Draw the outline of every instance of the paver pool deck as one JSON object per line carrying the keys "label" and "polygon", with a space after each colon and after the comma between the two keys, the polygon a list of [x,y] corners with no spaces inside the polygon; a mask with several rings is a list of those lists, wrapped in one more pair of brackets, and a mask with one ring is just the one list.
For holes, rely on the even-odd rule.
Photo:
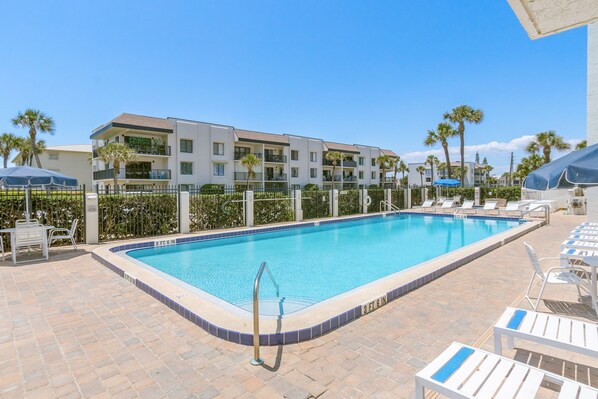
{"label": "paver pool deck", "polygon": [[[536,230],[326,335],[308,342],[280,347],[262,347],[265,366],[250,366],[252,348],[227,342],[210,335],[92,259],[89,253],[94,247],[88,246],[78,253],[62,249],[51,251],[51,261],[14,266],[8,262],[0,262],[0,397],[5,398],[101,397],[186,398],[278,398],[340,397],[409,398],[414,396],[414,375],[454,340],[492,350],[492,341],[489,329],[508,305],[530,307],[522,296],[532,271],[521,243],[529,241],[541,256],[556,256],[569,231],[586,217],[554,214],[551,225]],[[516,341],[516,348],[505,355],[559,372],[598,387],[598,360],[576,355],[546,347]],[[596,317],[587,301],[579,304],[575,287],[547,287],[540,310],[597,322]]]}

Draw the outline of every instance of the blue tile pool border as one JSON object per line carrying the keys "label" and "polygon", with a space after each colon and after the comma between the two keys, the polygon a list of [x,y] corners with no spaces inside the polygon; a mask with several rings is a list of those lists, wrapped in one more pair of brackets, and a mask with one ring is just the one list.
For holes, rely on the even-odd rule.
{"label": "blue tile pool border", "polygon": [[[364,305],[359,305],[337,315],[316,325],[298,330],[266,334],[260,334],[260,345],[267,346],[273,346],[291,344],[302,342],[317,338],[343,326],[363,316],[367,312],[363,310]],[[198,315],[171,298],[158,291],[139,279],[135,279],[134,285],[147,294],[153,297],[186,319],[212,335],[230,342],[248,346],[253,345],[253,334],[245,333],[227,329],[213,324]],[[495,243],[419,278],[387,292],[386,296],[387,302],[391,302],[424,285],[502,246],[543,225],[544,223],[530,224],[529,228],[512,235],[499,242]],[[385,215],[375,214],[358,217],[302,223],[295,225],[289,225],[238,231],[223,232],[201,236],[177,238],[175,244],[180,244],[243,235],[315,226],[325,224],[343,222],[359,219],[385,217]],[[125,271],[92,251],[92,258],[125,279]],[[145,242],[116,246],[108,250],[113,252],[153,247],[154,241]],[[516,218],[494,217],[493,219],[520,221]],[[453,215],[431,214],[424,215],[438,217],[453,217]],[[416,212],[400,212],[404,214],[423,214]],[[492,217],[478,216],[484,219],[488,219]]]}

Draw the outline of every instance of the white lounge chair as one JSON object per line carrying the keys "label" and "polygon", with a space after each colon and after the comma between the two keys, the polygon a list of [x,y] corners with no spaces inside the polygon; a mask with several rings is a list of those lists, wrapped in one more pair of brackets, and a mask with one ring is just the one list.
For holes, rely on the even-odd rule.
{"label": "white lounge chair", "polygon": [[445,212],[448,210],[452,209],[454,206],[454,201],[452,200],[445,200],[440,207],[436,208],[443,212]]}
{"label": "white lounge chair", "polygon": [[585,249],[589,250],[598,251],[598,242],[596,241],[581,240],[573,239],[568,239],[570,240],[566,240],[561,243],[561,249],[570,248],[581,249]]}
{"label": "white lounge chair", "polygon": [[541,313],[508,307],[494,326],[494,350],[496,354],[502,354],[502,335],[508,337],[508,345],[512,350],[514,338],[552,346],[594,357],[598,357],[598,324],[586,322],[550,314]]}
{"label": "white lounge chair", "polygon": [[13,263],[17,264],[17,254],[21,248],[27,248],[29,251],[31,247],[39,246],[42,252],[42,256],[47,260],[49,259],[47,241],[46,231],[42,225],[31,223],[17,223],[16,225],[14,237],[11,243],[11,247]]}
{"label": "white lounge chair", "polygon": [[591,235],[577,234],[573,234],[568,237],[568,240],[577,240],[581,241],[598,242],[598,235]]}
{"label": "white lounge chair", "polygon": [[[544,290],[547,284],[572,284],[576,285],[578,292],[580,298],[581,294],[580,288],[584,288],[589,294],[590,288],[588,285],[578,274],[585,275],[586,271],[581,268],[573,266],[564,267],[560,265],[551,268],[546,272],[542,271],[541,262],[547,260],[555,260],[562,261],[561,257],[542,258],[538,259],[536,253],[529,243],[524,242],[527,253],[534,270],[526,292],[525,297],[536,312]],[[533,303],[529,295],[536,277],[542,282],[541,288],[535,303]]]}
{"label": "white lounge chair", "polygon": [[61,240],[70,240],[75,251],[79,250],[78,249],[76,243],[75,236],[78,223],[78,219],[74,219],[70,229],[62,228],[55,228],[50,231],[48,241],[48,247],[50,247],[54,241]]}
{"label": "white lounge chair", "polygon": [[509,359],[496,354],[462,344],[454,342],[441,354],[415,376],[416,399],[424,399],[426,389],[430,389],[447,397],[464,399],[475,398],[528,399],[537,397],[543,380],[559,385],[560,389],[559,399],[586,398],[598,398],[598,389],[589,386],[562,376]]}
{"label": "white lounge chair", "polygon": [[482,213],[486,214],[491,211],[496,211],[498,215],[498,211],[496,207],[497,203],[496,201],[485,201],[484,207],[479,211],[484,212]]}
{"label": "white lounge chair", "polygon": [[577,228],[573,230],[572,229],[571,234],[589,235],[594,236],[598,236],[598,230],[581,229]]}
{"label": "white lounge chair", "polygon": [[429,200],[425,200],[419,208],[423,210],[427,209],[425,208],[430,208],[432,211],[434,208],[433,203],[434,205],[434,199],[427,199]]}
{"label": "white lounge chair", "polygon": [[500,209],[499,212],[503,211],[506,217],[507,216],[511,215],[514,213],[519,216],[521,217],[523,213],[524,212],[520,209],[521,205],[518,201],[509,201],[504,209]]}
{"label": "white lounge chair", "polygon": [[469,211],[472,210],[475,212],[474,208],[473,207],[475,203],[474,201],[470,200],[465,200],[461,206],[456,208],[455,213],[455,214],[459,214],[457,213],[461,212],[465,214]]}

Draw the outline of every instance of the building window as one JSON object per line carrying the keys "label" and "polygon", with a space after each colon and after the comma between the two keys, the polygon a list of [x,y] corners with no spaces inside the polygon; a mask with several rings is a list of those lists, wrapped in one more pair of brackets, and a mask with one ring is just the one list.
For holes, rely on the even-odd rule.
{"label": "building window", "polygon": [[291,150],[291,160],[296,161],[299,159],[299,151],[297,150]]}
{"label": "building window", "polygon": [[291,187],[293,190],[300,190],[301,188],[302,187],[298,184],[292,184]]}
{"label": "building window", "polygon": [[371,166],[376,166],[376,160],[377,159],[373,158],[371,160]]}
{"label": "building window", "polygon": [[359,171],[358,173],[359,179],[364,179],[364,171]]}
{"label": "building window", "polygon": [[217,142],[213,143],[213,155],[224,155],[224,143],[215,143]]}
{"label": "building window", "polygon": [[180,152],[185,153],[192,153],[193,151],[193,141],[188,139],[181,139],[180,142]]}
{"label": "building window", "polygon": [[310,161],[313,162],[317,162],[317,152],[310,152]]}
{"label": "building window", "polygon": [[310,168],[310,177],[313,178],[317,178],[317,168]]}
{"label": "building window", "polygon": [[193,163],[191,162],[180,162],[180,171],[181,175],[192,175],[193,173]]}
{"label": "building window", "polygon": [[57,153],[49,153],[49,159],[52,160],[59,160],[59,154]]}
{"label": "building window", "polygon": [[359,166],[364,166],[365,161],[365,157],[359,157]]}
{"label": "building window", "polygon": [[251,152],[251,149],[248,147],[235,147],[234,150],[234,159],[236,160],[240,160]]}
{"label": "building window", "polygon": [[294,167],[292,168],[291,169],[291,177],[295,178],[299,177],[299,168]]}
{"label": "building window", "polygon": [[216,163],[214,164],[213,165],[213,175],[216,176],[224,176],[224,164]]}
{"label": "building window", "polygon": [[371,172],[371,179],[375,180],[376,178],[376,172]]}

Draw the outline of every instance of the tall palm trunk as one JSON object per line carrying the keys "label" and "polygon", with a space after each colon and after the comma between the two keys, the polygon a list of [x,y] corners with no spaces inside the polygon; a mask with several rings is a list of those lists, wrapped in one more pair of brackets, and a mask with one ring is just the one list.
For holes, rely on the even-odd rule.
{"label": "tall palm trunk", "polygon": [[548,163],[551,161],[551,149],[549,146],[545,146],[543,149],[544,159],[545,157],[545,162]]}
{"label": "tall palm trunk", "polygon": [[116,193],[119,191],[118,188],[118,176],[120,164],[118,161],[114,161],[113,164],[113,177],[114,189],[114,193]]}
{"label": "tall palm trunk", "polygon": [[459,123],[460,146],[460,154],[461,158],[460,162],[461,166],[460,176],[461,182],[461,187],[464,187],[465,170],[464,159],[464,130],[465,130],[463,121]]}
{"label": "tall palm trunk", "polygon": [[246,186],[246,191],[249,191],[249,183],[251,174],[251,170],[248,169],[247,175]]}
{"label": "tall palm trunk", "polygon": [[331,175],[332,183],[332,189],[336,188],[335,187],[335,175],[336,163],[334,160],[332,163],[332,177]]}
{"label": "tall palm trunk", "polygon": [[448,179],[451,179],[450,159],[448,147],[448,143],[446,141],[442,143],[442,146],[445,154],[447,169],[446,168],[447,171]]}
{"label": "tall palm trunk", "polygon": [[396,168],[394,170],[393,182],[394,182],[395,189],[397,189],[398,188],[397,175],[398,172]]}
{"label": "tall palm trunk", "polygon": [[39,155],[36,150],[36,131],[34,127],[31,127],[29,131],[30,138],[30,142],[32,154],[33,157],[35,157],[36,165],[37,163],[38,168],[42,168],[41,162],[39,156]]}
{"label": "tall palm trunk", "polygon": [[421,187],[424,187],[423,182],[423,173],[420,173],[420,177]]}

